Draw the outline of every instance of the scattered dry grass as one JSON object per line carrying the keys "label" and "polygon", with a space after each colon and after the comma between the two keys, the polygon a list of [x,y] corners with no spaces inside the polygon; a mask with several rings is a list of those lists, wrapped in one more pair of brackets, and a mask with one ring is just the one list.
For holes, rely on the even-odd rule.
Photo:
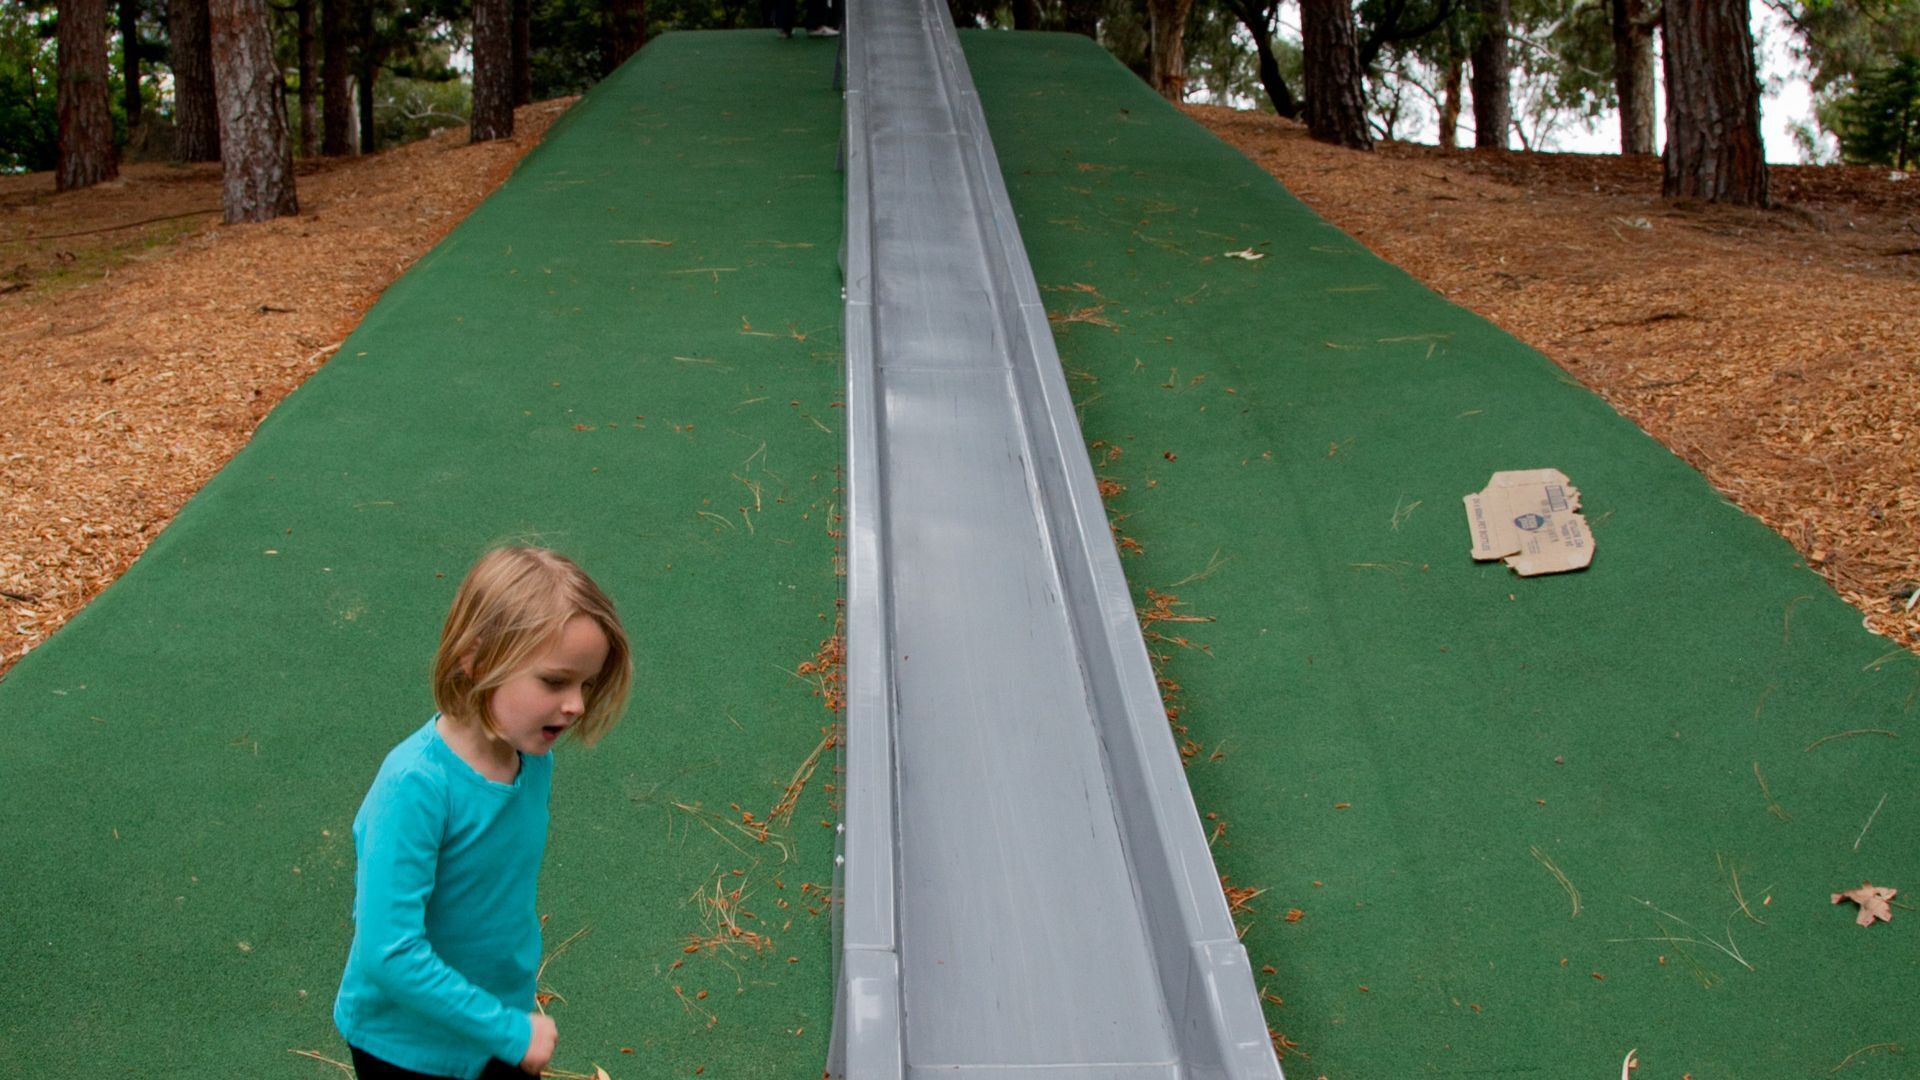
{"label": "scattered dry grass", "polygon": [[1577,888],[1552,858],[1536,846],[1530,846],[1530,852],[1535,859],[1541,863],[1568,894],[1571,904],[1570,918],[1577,918],[1581,910],[1581,897]]}
{"label": "scattered dry grass", "polygon": [[[745,993],[746,982],[735,962],[759,958],[775,949],[774,933],[792,929],[794,903],[780,894],[788,892],[782,876],[771,874],[777,930],[747,906],[766,881],[768,858],[755,847],[765,844],[778,854],[775,866],[789,862],[793,849],[786,832],[804,792],[827,754],[842,745],[846,698],[844,618],[836,617],[832,635],[820,643],[813,658],[801,664],[791,673],[813,685],[812,694],[833,719],[822,730],[822,738],[796,768],[771,809],[762,818],[734,803],[731,816],[714,814],[694,804],[676,801],[672,806],[702,824],[744,859],[745,865],[726,869],[716,864],[708,881],[695,890],[686,902],[698,913],[700,931],[688,932],[680,953],[666,969],[670,977],[686,968],[690,960],[708,959],[725,967],[735,977],[736,993]],[[720,1023],[719,1015],[705,1003],[710,992],[700,988],[690,997],[682,984],[669,983],[686,1014],[700,1019],[709,1030]],[[815,917],[830,913],[837,900],[832,887],[803,881],[799,888],[801,907]],[[836,783],[824,784],[830,803],[835,800]],[[788,956],[788,964],[799,963],[798,956]],[[829,516],[837,524],[838,512]]]}
{"label": "scattered dry grass", "polygon": [[[1883,169],[1776,168],[1775,187],[1787,209],[1761,213],[1658,201],[1657,161],[1436,149],[1390,143],[1368,156],[1312,143],[1297,126],[1270,116],[1197,106],[1188,111],[1262,165],[1320,212],[1452,300],[1474,309],[1534,345],[1691,463],[1736,503],[1777,529],[1864,614],[1868,626],[1909,648],[1920,647],[1920,558],[1920,288],[1920,181],[1889,182]],[[0,178],[0,613],[0,673],[122,573],[185,502],[248,438],[266,412],[326,359],[383,289],[493,189],[570,101],[521,109],[516,141],[468,147],[458,131],[370,158],[300,163],[301,216],[259,226],[218,225],[218,166],[130,165],[119,182],[55,196],[49,174]]]}

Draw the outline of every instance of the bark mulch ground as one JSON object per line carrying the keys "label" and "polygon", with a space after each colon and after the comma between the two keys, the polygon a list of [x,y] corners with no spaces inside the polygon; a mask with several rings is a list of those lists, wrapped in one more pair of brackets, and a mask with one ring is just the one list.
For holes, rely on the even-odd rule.
{"label": "bark mulch ground", "polygon": [[1186,112],[1258,163],[1323,216],[1458,305],[1470,308],[1542,352],[1697,469],[1728,498],[1784,535],[1863,615],[1868,629],[1920,650],[1920,237],[1920,179],[1870,167],[1774,167],[1770,179],[1779,207],[1765,212],[1662,201],[1659,159],[1440,149],[1389,143],[1368,155],[1309,140],[1302,126],[1271,115],[1192,106]]}
{"label": "bark mulch ground", "polygon": [[573,100],[564,98],[518,109],[515,139],[469,146],[464,127],[369,158],[302,160],[296,172],[301,214],[260,225],[221,225],[219,164],[126,166],[116,182],[56,195],[50,173],[0,177],[0,615],[0,673],[45,638],[122,573],[190,498],[248,439],[268,410],[326,361],[380,293],[492,191]]}
{"label": "bark mulch ground", "polygon": [[[1384,145],[1372,155],[1315,144],[1299,126],[1269,115],[1195,106],[1187,112],[1260,164],[1319,212],[1425,283],[1532,344],[1705,474],[1729,498],[1782,533],[1859,609],[1871,630],[1920,649],[1920,247],[1920,182],[1868,167],[1776,167],[1772,181],[1783,208],[1762,212],[1660,201],[1658,161]],[[245,442],[267,411],[329,357],[378,294],[490,192],[571,101],[522,108],[514,141],[467,146],[463,129],[373,157],[300,163],[301,216],[257,226],[219,225],[219,166],[130,165],[114,184],[55,196],[50,173],[0,178],[0,610],[0,672],[52,632],[127,567],[197,489]]]}

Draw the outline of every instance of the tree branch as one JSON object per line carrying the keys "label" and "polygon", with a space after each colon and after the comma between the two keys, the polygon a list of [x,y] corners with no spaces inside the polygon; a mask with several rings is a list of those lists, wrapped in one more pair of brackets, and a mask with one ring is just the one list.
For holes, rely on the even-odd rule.
{"label": "tree branch", "polygon": [[1375,27],[1365,40],[1361,42],[1358,51],[1359,62],[1362,68],[1371,69],[1381,52],[1389,45],[1419,39],[1447,22],[1454,13],[1455,0],[1442,0],[1435,15],[1427,21],[1408,28],[1402,28],[1397,24],[1405,12],[1406,0],[1397,0],[1389,10],[1391,15]]}
{"label": "tree branch", "polygon": [[1576,63],[1566,57],[1559,54],[1543,43],[1532,40],[1522,35],[1510,31],[1506,36],[1509,42],[1525,46],[1539,54],[1597,81],[1610,83],[1613,77],[1611,73],[1598,72]]}
{"label": "tree branch", "polygon": [[415,113],[400,105],[396,104],[389,107],[403,118],[412,121],[436,117],[462,124],[470,122],[468,117],[444,112],[430,108],[421,112]]}
{"label": "tree branch", "polygon": [[76,231],[25,236],[11,239],[7,243],[25,243],[90,235],[127,229],[154,223],[207,214],[218,214],[222,212],[222,208],[216,207],[211,209],[190,211],[147,218],[125,223]]}

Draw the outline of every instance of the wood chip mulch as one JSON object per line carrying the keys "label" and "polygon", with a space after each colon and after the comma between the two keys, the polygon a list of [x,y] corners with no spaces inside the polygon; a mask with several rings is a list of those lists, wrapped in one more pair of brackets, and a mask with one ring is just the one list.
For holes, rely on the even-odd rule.
{"label": "wood chip mulch", "polygon": [[574,99],[558,99],[518,109],[515,139],[469,146],[463,128],[368,158],[302,160],[296,169],[300,215],[258,225],[220,224],[220,166],[139,164],[123,167],[119,181],[55,195],[50,173],[0,177],[0,617],[0,673],[55,630],[124,571],[185,503],[246,442],[265,413],[328,359],[380,293],[495,188]]}
{"label": "wood chip mulch", "polygon": [[1301,126],[1271,115],[1193,106],[1187,112],[1277,178],[1317,212],[1455,303],[1475,311],[1539,350],[1704,474],[1728,499],[1780,532],[1854,606],[1869,630],[1920,652],[1920,262],[1920,180],[1869,167],[1775,167],[1770,178],[1780,208],[1765,212],[1661,201],[1659,159],[1456,150],[1391,143],[1368,155],[1309,140]]}

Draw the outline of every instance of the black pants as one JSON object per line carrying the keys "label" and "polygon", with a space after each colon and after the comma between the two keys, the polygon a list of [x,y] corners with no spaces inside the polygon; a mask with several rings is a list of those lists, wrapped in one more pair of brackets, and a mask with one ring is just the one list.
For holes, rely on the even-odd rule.
{"label": "black pants", "polygon": [[[374,1056],[356,1047],[349,1046],[357,1080],[452,1080],[445,1077],[438,1077],[401,1068]],[[515,1066],[496,1059],[489,1061],[479,1080],[528,1080],[528,1075]]]}

